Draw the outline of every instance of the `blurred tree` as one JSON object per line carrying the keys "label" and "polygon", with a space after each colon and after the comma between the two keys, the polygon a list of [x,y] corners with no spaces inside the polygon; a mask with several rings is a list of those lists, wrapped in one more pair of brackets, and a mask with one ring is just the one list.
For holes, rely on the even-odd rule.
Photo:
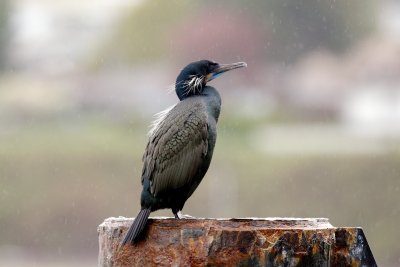
{"label": "blurred tree", "polygon": [[233,60],[242,60],[247,61],[252,65],[260,57],[264,53],[263,46],[263,33],[257,26],[252,18],[243,14],[237,10],[230,8],[215,7],[214,9],[204,8],[200,10],[196,10],[195,14],[183,18],[176,27],[170,31],[170,46],[169,52],[176,64],[183,65],[188,62],[198,59],[206,58],[214,60],[218,62],[229,62]]}
{"label": "blurred tree", "polygon": [[[235,52],[234,56],[246,56],[247,50],[252,50],[250,54],[254,60],[263,62],[267,59],[277,61],[294,61],[303,54],[317,48],[327,49],[337,52],[343,51],[352,44],[372,31],[374,27],[374,20],[375,2],[371,0],[359,0],[349,1],[345,0],[327,1],[300,0],[296,1],[286,0],[264,0],[244,1],[234,0],[210,1],[161,1],[149,0],[134,8],[117,26],[113,38],[100,50],[105,64],[112,62],[123,63],[150,61],[161,59],[171,52],[179,61],[189,56],[196,58],[206,51],[205,46],[210,46],[210,42],[215,42],[215,47],[227,48],[235,45],[242,49],[242,53]],[[221,51],[209,49],[208,52],[212,57]],[[183,43],[191,47],[182,47]]]}
{"label": "blurred tree", "polygon": [[[258,26],[262,29],[265,34],[265,56],[269,59],[291,61],[295,60],[304,53],[317,48],[329,49],[335,52],[341,52],[354,43],[373,31],[374,28],[376,4],[374,0],[356,0],[352,1],[342,0],[326,1],[316,0],[299,0],[295,1],[287,0],[271,0],[267,1],[261,0],[249,1],[225,1],[217,3],[223,6],[232,5],[239,9],[252,15]],[[215,6],[215,1],[208,0],[209,3]]]}
{"label": "blurred tree", "polygon": [[4,70],[7,64],[7,52],[9,36],[8,17],[9,19],[9,4],[8,0],[0,0],[0,71]]}
{"label": "blurred tree", "polygon": [[190,2],[174,0],[172,1],[163,1],[149,0],[143,2],[139,7],[135,7],[125,16],[121,19],[117,26],[111,39],[101,48],[99,53],[95,55],[95,58],[101,58],[104,63],[121,64],[136,62],[152,61],[154,59],[160,59],[165,55],[168,48],[168,37],[169,29],[180,19],[187,13],[190,6]]}

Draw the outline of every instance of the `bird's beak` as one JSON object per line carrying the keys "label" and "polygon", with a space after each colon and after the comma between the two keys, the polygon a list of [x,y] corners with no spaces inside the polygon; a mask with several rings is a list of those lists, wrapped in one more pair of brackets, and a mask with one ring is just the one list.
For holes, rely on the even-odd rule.
{"label": "bird's beak", "polygon": [[217,68],[212,72],[207,75],[207,79],[206,81],[208,82],[214,79],[219,76],[223,73],[234,69],[245,67],[247,67],[247,64],[244,62],[236,62],[238,63],[226,64],[219,64]]}

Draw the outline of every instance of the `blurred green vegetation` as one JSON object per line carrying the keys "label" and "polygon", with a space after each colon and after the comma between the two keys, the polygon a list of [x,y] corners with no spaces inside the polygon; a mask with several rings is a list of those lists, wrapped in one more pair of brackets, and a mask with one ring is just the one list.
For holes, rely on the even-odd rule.
{"label": "blurred green vegetation", "polygon": [[[0,134],[0,180],[2,187],[0,206],[0,234],[2,243],[37,247],[59,256],[82,252],[95,254],[97,250],[96,226],[109,216],[134,216],[139,208],[141,158],[146,142],[147,123],[136,121],[128,123],[112,123],[83,117],[79,121],[67,125],[57,122],[38,123],[16,127]],[[183,212],[202,217],[286,216],[305,217],[329,217],[332,224],[340,226],[363,226],[375,256],[378,260],[395,261],[386,257],[398,254],[397,228],[400,217],[400,182],[398,178],[400,173],[399,154],[351,156],[275,156],[262,153],[251,145],[251,133],[266,121],[246,121],[223,114],[219,126],[219,135],[214,158],[209,171],[199,188],[187,203]],[[153,215],[172,215],[166,210]]]}
{"label": "blurred green vegetation", "polygon": [[[127,13],[116,26],[115,32],[96,53],[95,58],[101,58],[102,63],[94,60],[97,67],[110,64],[127,64],[149,62],[166,58],[171,52],[173,57],[181,58],[181,54],[190,53],[191,47],[185,47],[186,52],[171,50],[172,38],[186,39],[185,32],[182,32],[182,36],[172,34],[174,29],[183,24],[190,24],[190,20],[184,20],[202,10],[206,12],[202,15],[218,10],[216,16],[231,16],[230,12],[251,21],[257,29],[264,47],[262,51],[255,52],[260,59],[279,62],[284,61],[294,61],[305,53],[318,49],[326,49],[336,52],[341,52],[372,32],[375,27],[376,2],[372,0],[364,0],[348,1],[344,0],[330,1],[321,1],[301,0],[297,1],[283,0],[272,0],[268,1],[258,0],[249,2],[245,1],[173,1],[163,2],[151,0],[144,2],[138,7]],[[188,25],[191,31],[202,31],[206,21],[196,20],[197,25]],[[222,42],[227,37],[221,35],[219,40],[215,40],[216,43],[222,43],[222,47],[230,45]],[[195,40],[199,43],[204,40]],[[227,31],[228,35],[233,33]]]}
{"label": "blurred green vegetation", "polygon": [[10,7],[9,2],[8,0],[0,0],[0,72],[4,70],[7,64],[7,55],[8,43],[10,38],[9,33],[10,35],[9,28],[9,11]]}
{"label": "blurred green vegetation", "polygon": [[[187,13],[197,5],[188,1],[180,1],[176,0],[170,1],[161,1],[151,0],[143,2],[140,6],[128,11],[126,15],[121,18],[111,38],[100,48],[100,52],[93,57],[102,59],[102,64],[106,63],[123,64],[134,62],[152,62],[152,60],[159,60],[167,55],[168,47],[167,43],[169,30]],[[94,66],[99,66],[99,62],[96,61]]]}

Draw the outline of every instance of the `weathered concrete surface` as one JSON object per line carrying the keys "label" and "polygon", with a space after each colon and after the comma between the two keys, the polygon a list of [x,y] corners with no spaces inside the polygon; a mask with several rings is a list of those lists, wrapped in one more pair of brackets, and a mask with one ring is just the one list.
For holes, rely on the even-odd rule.
{"label": "weathered concrete surface", "polygon": [[99,237],[99,266],[377,266],[361,228],[335,228],[324,218],[310,219],[279,218],[209,219],[186,219],[178,220],[171,218],[154,218],[149,220],[142,240],[134,245],[121,246],[120,243],[133,219],[119,218],[108,218],[98,227]]}

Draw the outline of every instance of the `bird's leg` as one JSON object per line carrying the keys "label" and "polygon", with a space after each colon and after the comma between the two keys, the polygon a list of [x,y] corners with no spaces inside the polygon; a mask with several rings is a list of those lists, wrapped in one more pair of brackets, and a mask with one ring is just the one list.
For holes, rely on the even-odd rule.
{"label": "bird's leg", "polygon": [[175,219],[180,219],[179,213],[180,213],[178,210],[172,209],[172,211],[175,217]]}
{"label": "bird's leg", "polygon": [[175,217],[175,219],[194,219],[197,218],[186,214],[182,214],[180,210],[178,210],[172,209],[172,211]]}

